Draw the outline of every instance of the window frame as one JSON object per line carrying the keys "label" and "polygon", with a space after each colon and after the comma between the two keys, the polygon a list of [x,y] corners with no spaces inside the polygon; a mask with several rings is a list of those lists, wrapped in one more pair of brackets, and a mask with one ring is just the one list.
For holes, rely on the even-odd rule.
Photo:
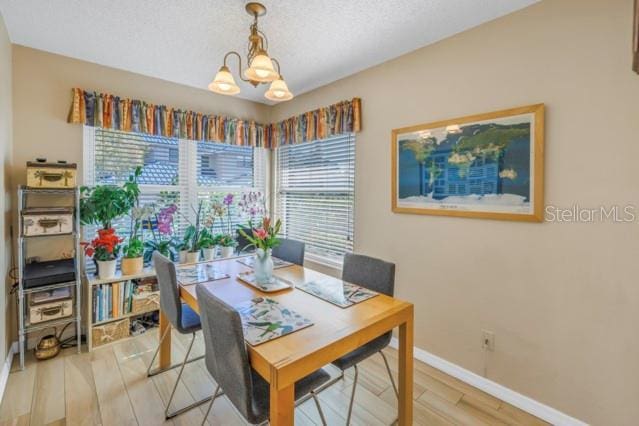
{"label": "window frame", "polygon": [[[205,141],[198,141],[186,139],[177,139],[178,157],[178,185],[162,185],[140,184],[141,194],[155,194],[161,191],[179,192],[180,198],[178,208],[181,213],[193,223],[197,214],[190,206],[197,206],[201,193],[239,193],[253,191],[261,191],[269,201],[269,151],[263,148],[255,148],[251,147],[253,166],[252,186],[222,186],[200,185],[198,181],[198,143],[216,143]],[[83,130],[83,185],[92,186],[96,185],[95,177],[96,165],[95,159],[96,151],[96,130],[105,131],[111,131],[111,129],[102,129],[84,125]],[[176,235],[181,236],[182,229],[176,229]],[[114,132],[120,133],[122,131],[112,130]]]}
{"label": "window frame", "polygon": [[[352,220],[350,229],[351,251],[345,251],[346,254],[355,250],[355,231],[356,183],[356,171],[357,167],[356,156],[356,133],[349,133],[344,135],[339,135],[324,139],[306,142],[302,144],[284,145],[283,147],[293,148],[299,145],[304,145],[314,143],[320,144],[327,140],[346,137],[352,139],[352,179],[351,183],[352,199],[352,203],[350,207]],[[272,188],[271,209],[274,213],[274,218],[283,220],[278,209],[281,190],[280,183],[280,172],[279,168],[281,147],[276,147],[273,152],[271,167],[271,176]],[[338,257],[305,250],[305,259],[311,262],[335,269],[341,269],[343,265],[343,256]],[[316,191],[319,192],[328,192],[326,191]]]}

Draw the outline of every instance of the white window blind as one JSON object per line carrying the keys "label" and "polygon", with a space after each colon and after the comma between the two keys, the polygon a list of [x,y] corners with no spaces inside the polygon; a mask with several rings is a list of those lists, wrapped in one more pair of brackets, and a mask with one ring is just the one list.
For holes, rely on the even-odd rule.
{"label": "white window blind", "polygon": [[340,262],[344,253],[353,251],[354,170],[355,160],[355,138],[353,134],[349,134],[324,140],[279,147],[276,151],[277,158],[276,199],[277,216],[283,221],[283,234],[288,238],[305,241],[308,253],[334,262]]}
{"label": "white window blind", "polygon": [[[141,205],[153,203],[160,207],[172,204],[178,205],[180,214],[174,216],[175,226],[179,236],[188,224],[187,218],[193,222],[199,200],[222,199],[228,192],[238,196],[247,191],[264,191],[267,183],[266,172],[267,153],[262,149],[209,142],[195,141],[102,129],[84,126],[84,184],[90,186],[104,184],[122,184],[139,165],[143,170],[139,180],[141,192]],[[121,236],[128,235],[130,225],[125,217],[114,225]],[[247,218],[242,217],[237,209],[231,209],[233,225],[246,222]],[[95,229],[86,229],[85,234],[90,238]]]}

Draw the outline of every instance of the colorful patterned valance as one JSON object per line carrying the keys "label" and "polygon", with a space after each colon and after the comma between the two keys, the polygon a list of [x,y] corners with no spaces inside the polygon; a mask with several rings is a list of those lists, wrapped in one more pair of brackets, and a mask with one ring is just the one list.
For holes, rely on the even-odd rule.
{"label": "colorful patterned valance", "polygon": [[85,91],[74,87],[73,91],[73,99],[68,118],[68,123],[83,124],[96,127],[170,137],[175,137],[194,140],[204,140],[239,145],[259,147],[269,147],[265,137],[265,126],[254,121],[244,120],[211,114],[204,114],[187,110],[176,109],[162,105],[155,105],[143,101],[126,99],[113,95]]}
{"label": "colorful patterned valance", "polygon": [[282,121],[265,126],[265,135],[266,145],[274,148],[278,146],[324,139],[346,133],[361,131],[361,98],[354,98],[350,101],[344,101],[295,116]]}

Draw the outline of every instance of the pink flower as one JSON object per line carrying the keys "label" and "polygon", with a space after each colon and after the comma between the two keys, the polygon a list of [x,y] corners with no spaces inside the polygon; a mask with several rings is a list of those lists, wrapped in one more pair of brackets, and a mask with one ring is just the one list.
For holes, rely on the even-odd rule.
{"label": "pink flower", "polygon": [[262,240],[266,239],[268,235],[267,231],[263,228],[259,228],[259,229],[253,231],[255,237],[261,240]]}

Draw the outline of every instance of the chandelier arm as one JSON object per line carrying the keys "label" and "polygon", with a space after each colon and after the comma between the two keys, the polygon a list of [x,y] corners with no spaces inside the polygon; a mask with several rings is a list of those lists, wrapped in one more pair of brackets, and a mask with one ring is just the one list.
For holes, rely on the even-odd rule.
{"label": "chandelier arm", "polygon": [[260,36],[262,37],[263,43],[262,48],[267,51],[268,51],[268,46],[269,44],[267,36],[262,31],[258,29],[257,31]]}
{"label": "chandelier arm", "polygon": [[275,58],[271,57],[271,61],[275,63],[277,67],[277,70],[278,74],[280,77],[281,79],[281,73],[279,61]]}
{"label": "chandelier arm", "polygon": [[238,74],[240,79],[243,81],[247,82],[251,81],[249,79],[245,79],[242,75],[242,60],[241,56],[238,52],[234,51],[230,51],[224,55],[224,66],[227,66],[227,58],[232,55],[234,55],[238,58],[239,66],[239,70]]}

